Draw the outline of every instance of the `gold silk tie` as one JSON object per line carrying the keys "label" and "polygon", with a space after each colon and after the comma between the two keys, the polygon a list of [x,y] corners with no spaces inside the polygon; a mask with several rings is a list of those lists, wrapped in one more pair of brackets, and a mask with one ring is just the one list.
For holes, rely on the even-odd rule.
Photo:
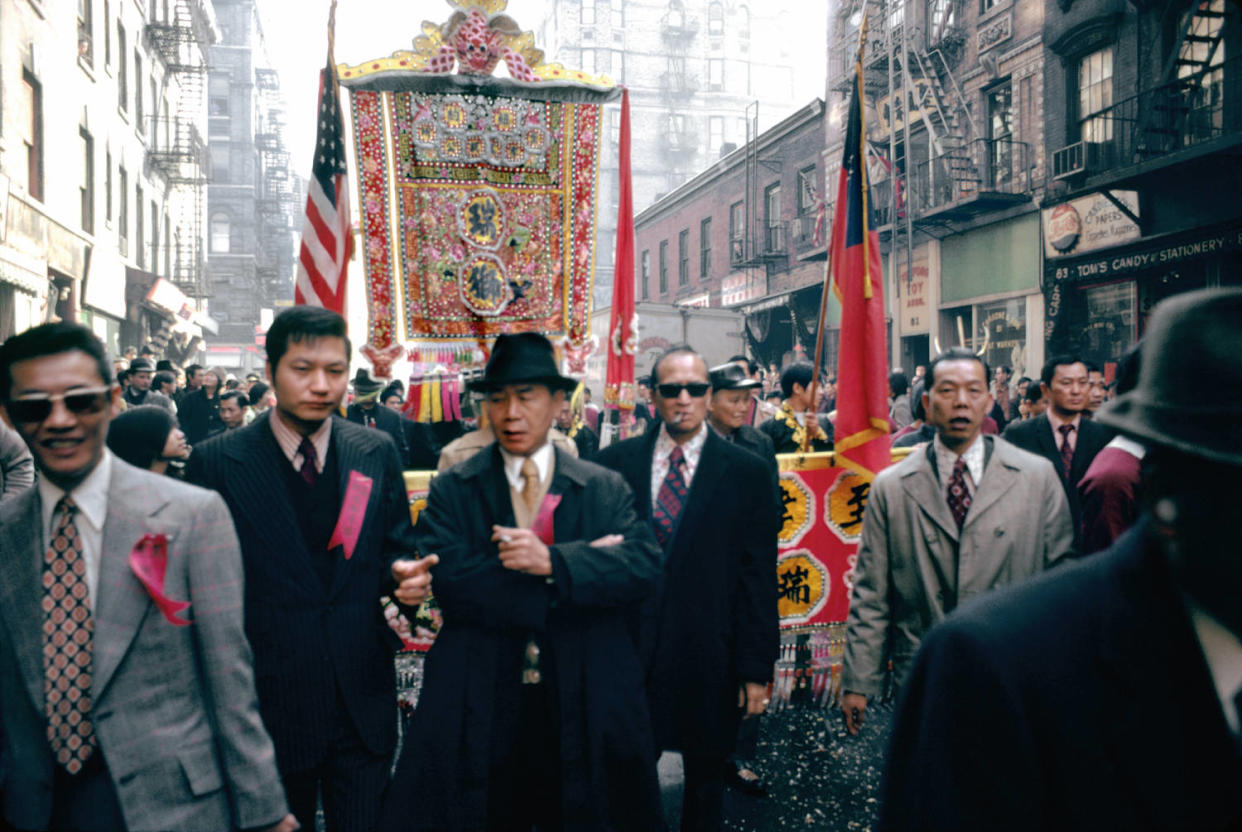
{"label": "gold silk tie", "polygon": [[527,457],[523,461],[521,469],[521,475],[523,479],[522,497],[532,516],[537,508],[536,504],[539,494],[540,480],[537,466],[531,458]]}

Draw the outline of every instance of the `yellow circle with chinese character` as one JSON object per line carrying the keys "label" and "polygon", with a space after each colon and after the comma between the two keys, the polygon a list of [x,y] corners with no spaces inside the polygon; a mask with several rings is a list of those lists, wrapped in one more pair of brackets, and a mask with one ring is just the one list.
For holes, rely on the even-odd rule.
{"label": "yellow circle with chinese character", "polygon": [[810,528],[815,514],[814,497],[810,490],[805,486],[796,472],[782,472],[779,480],[782,515],[782,523],[778,538],[778,545],[784,547],[797,545]]}
{"label": "yellow circle with chinese character", "polygon": [[857,541],[860,535],[865,506],[871,483],[860,475],[851,471],[843,471],[837,478],[829,489],[825,502],[825,521],[829,528],[844,542],[850,543]]}
{"label": "yellow circle with chinese character", "polygon": [[778,613],[782,624],[798,624],[808,622],[824,605],[829,594],[830,577],[825,567],[804,548],[786,554],[779,561],[777,567],[778,589]]}

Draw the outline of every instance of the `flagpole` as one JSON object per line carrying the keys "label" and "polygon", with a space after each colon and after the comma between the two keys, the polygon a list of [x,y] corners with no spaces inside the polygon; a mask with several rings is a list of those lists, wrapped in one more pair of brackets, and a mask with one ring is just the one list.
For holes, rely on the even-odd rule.
{"label": "flagpole", "polygon": [[[818,425],[818,395],[819,381],[823,360],[823,348],[827,303],[831,287],[832,262],[830,238],[826,237],[825,279],[822,289],[817,329],[813,376],[811,382],[810,396],[812,409],[809,418],[815,419]],[[862,61],[864,54],[868,24],[864,0],[863,11],[859,32],[859,41],[855,67],[854,95],[860,95]],[[805,453],[809,451],[813,431],[809,427],[805,430],[801,452]],[[829,185],[825,181],[825,197]],[[860,139],[865,141],[865,135]]]}

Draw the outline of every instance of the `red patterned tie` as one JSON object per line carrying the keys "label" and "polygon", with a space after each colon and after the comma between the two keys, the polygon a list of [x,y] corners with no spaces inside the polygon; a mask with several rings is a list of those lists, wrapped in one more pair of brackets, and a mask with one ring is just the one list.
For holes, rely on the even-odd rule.
{"label": "red patterned tie", "polygon": [[1061,434],[1062,438],[1060,449],[1060,456],[1063,468],[1064,474],[1067,480],[1071,478],[1074,450],[1070,440],[1071,433],[1075,430],[1075,426],[1071,424],[1062,424],[1058,429]]}
{"label": "red patterned tie", "polygon": [[948,483],[947,501],[951,512],[959,530],[963,527],[972,499],[965,477],[967,468],[964,459],[959,456],[955,464]]}
{"label": "red patterned tie", "polygon": [[305,481],[308,486],[314,487],[318,478],[317,457],[315,447],[308,437],[304,437],[299,446],[298,451],[303,457],[300,473],[301,478]]}
{"label": "red patterned tie", "polygon": [[673,534],[678,516],[683,508],[688,494],[688,489],[683,475],[684,457],[682,449],[679,445],[673,449],[668,460],[668,472],[661,485],[653,511],[653,516],[656,537],[661,546],[666,546]]}
{"label": "red patterned tie", "polygon": [[48,740],[57,763],[72,775],[78,773],[89,758],[97,744],[91,721],[91,687],[92,681],[93,623],[82,543],[73,520],[78,507],[69,496],[64,496],[56,507],[60,520],[45,555],[43,578],[45,701]]}

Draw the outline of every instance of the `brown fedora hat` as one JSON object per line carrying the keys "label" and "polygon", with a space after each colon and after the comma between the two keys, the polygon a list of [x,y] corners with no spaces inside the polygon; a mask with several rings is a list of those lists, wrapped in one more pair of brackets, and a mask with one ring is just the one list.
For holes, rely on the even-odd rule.
{"label": "brown fedora hat", "polygon": [[1211,461],[1242,466],[1242,289],[1209,289],[1179,294],[1162,302],[1154,309],[1142,347],[1142,364],[1137,387],[1101,408],[1096,420],[1150,446],[1162,446]]}

